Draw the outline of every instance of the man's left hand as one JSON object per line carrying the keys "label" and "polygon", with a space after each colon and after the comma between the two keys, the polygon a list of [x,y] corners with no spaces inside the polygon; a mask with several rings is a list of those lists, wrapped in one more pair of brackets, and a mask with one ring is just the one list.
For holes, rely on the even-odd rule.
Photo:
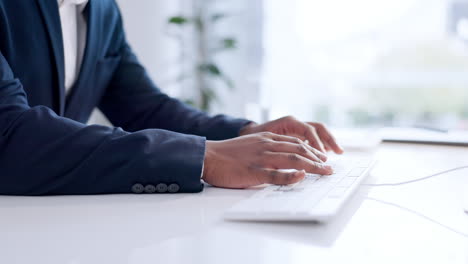
{"label": "man's left hand", "polygon": [[310,122],[302,122],[291,116],[287,116],[279,119],[262,124],[250,123],[240,130],[240,136],[262,132],[271,132],[276,134],[296,137],[304,141],[308,141],[311,146],[322,152],[333,151],[338,154],[343,154],[343,149],[338,144],[333,136],[323,124]]}

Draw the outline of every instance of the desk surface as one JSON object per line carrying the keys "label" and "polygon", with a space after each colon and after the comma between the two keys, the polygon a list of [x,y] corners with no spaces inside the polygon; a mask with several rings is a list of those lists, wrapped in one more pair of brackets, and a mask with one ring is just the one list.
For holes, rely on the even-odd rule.
{"label": "desk surface", "polygon": [[[256,190],[229,190],[210,188],[199,194],[78,196],[58,197],[0,197],[0,263],[72,264],[91,263],[139,263],[269,263],[360,263],[468,263],[468,215],[463,212],[462,199],[463,192],[468,190],[468,171],[459,171],[422,182],[398,187],[361,187],[342,213],[329,224],[323,225],[304,223],[251,223],[225,222],[221,217],[223,210],[237,201],[250,195]],[[376,154],[379,161],[367,182],[394,182],[423,176],[442,170],[462,165],[468,165],[468,152],[466,148],[456,147],[392,144],[382,144]]]}

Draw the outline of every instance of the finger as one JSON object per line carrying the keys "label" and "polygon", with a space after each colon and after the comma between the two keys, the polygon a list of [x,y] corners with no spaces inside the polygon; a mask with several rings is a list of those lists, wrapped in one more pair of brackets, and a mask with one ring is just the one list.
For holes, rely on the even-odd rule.
{"label": "finger", "polygon": [[284,185],[293,184],[298,182],[304,179],[306,173],[304,170],[298,171],[287,172],[281,171],[274,169],[262,169],[259,173],[261,174],[261,178],[263,183],[273,184],[278,185]]}
{"label": "finger", "polygon": [[293,117],[292,118],[291,116],[280,119],[285,121],[287,125],[289,133],[287,134],[292,135],[290,134],[297,136],[303,140],[309,140],[311,146],[319,150],[320,151],[325,152],[325,149],[323,144],[314,127],[306,123],[299,121]]}
{"label": "finger", "polygon": [[303,124],[305,130],[304,135],[305,139],[308,140],[310,145],[315,148],[321,151],[322,152],[326,152],[324,145],[316,131],[315,127],[305,123],[300,123]]}
{"label": "finger", "polygon": [[[326,145],[324,141],[324,146],[326,153],[330,151],[332,151],[332,150],[328,145],[327,143]],[[307,145],[308,143],[308,141],[306,140]]]}
{"label": "finger", "polygon": [[[311,149],[312,152],[324,162],[326,162],[328,160],[328,156],[327,155],[325,151],[325,153],[318,150],[310,146],[310,145],[308,140],[305,140],[304,143],[309,149]],[[326,147],[325,150],[327,151]]]}
{"label": "finger", "polygon": [[314,123],[314,127],[316,128],[318,134],[326,146],[338,154],[342,154],[344,151],[342,147],[338,144],[335,138],[332,134],[328,129],[327,127],[322,124],[318,123]]}
{"label": "finger", "polygon": [[304,170],[309,173],[324,175],[329,175],[333,173],[333,169],[328,165],[310,160],[300,155],[293,153],[282,153],[272,152],[267,155],[268,161],[267,166],[277,169],[289,169]]}
{"label": "finger", "polygon": [[327,160],[327,159],[326,155],[315,149],[310,146],[304,142],[299,143],[295,143],[283,141],[275,141],[270,149],[270,151],[277,152],[290,153],[294,153],[302,156],[313,161],[322,163],[323,162]]}
{"label": "finger", "polygon": [[[320,151],[313,147],[308,143],[308,140],[302,141],[301,139],[294,137],[282,135],[274,134],[272,134],[271,139],[275,141],[282,142],[287,142],[304,146],[309,150],[322,161],[326,161],[327,160],[327,156],[325,153]],[[279,152],[289,152],[287,151],[276,151]]]}
{"label": "finger", "polygon": [[336,153],[341,155],[344,151],[342,147],[338,144],[335,138],[325,125],[318,123],[307,123],[316,128],[317,133],[324,143],[326,147],[332,150]]}

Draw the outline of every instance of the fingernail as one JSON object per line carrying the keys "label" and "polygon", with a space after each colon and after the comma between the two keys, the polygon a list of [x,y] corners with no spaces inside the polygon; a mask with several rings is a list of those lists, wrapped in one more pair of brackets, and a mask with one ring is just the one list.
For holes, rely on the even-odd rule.
{"label": "fingernail", "polygon": [[301,170],[296,172],[298,173],[295,175],[305,176],[306,175],[306,171],[305,170]]}
{"label": "fingernail", "polygon": [[328,158],[327,155],[323,154],[321,155],[321,159],[323,162],[327,161]]}

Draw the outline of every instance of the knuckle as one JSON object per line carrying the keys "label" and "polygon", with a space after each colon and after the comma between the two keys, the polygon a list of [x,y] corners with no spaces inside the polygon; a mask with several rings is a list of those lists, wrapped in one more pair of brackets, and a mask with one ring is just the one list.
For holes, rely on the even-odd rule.
{"label": "knuckle", "polygon": [[321,152],[315,148],[311,147],[310,149],[313,154],[317,155],[321,155]]}
{"label": "knuckle", "polygon": [[260,136],[265,138],[269,138],[269,139],[273,137],[274,134],[271,132],[265,131],[267,132],[262,132],[261,131]]}
{"label": "knuckle", "polygon": [[284,116],[284,120],[291,121],[295,121],[296,120],[295,117],[294,117],[290,115],[285,117]]}
{"label": "knuckle", "polygon": [[308,150],[304,144],[299,144],[297,148],[298,148],[299,152],[304,153],[308,153]]}
{"label": "knuckle", "polygon": [[267,152],[274,151],[276,148],[277,143],[275,141],[271,140],[266,140],[264,143],[262,150],[263,151],[269,153]]}
{"label": "knuckle", "polygon": [[267,173],[268,174],[267,176],[270,181],[274,183],[277,183],[280,177],[280,173],[276,170],[272,170]]}
{"label": "knuckle", "polygon": [[328,156],[326,155],[322,152],[318,150],[317,149],[315,153],[318,157],[319,156],[323,158],[326,158]]}
{"label": "knuckle", "polygon": [[258,150],[267,157],[269,158],[271,155],[273,153],[278,151],[278,143],[274,142],[276,141],[268,140],[270,141],[265,141],[265,143],[261,146],[260,146]]}
{"label": "knuckle", "polygon": [[320,128],[325,128],[325,125],[322,123],[315,123],[314,126]]}
{"label": "knuckle", "polygon": [[259,140],[260,143],[266,146],[271,145],[273,144],[273,140],[269,139],[271,138],[261,137]]}
{"label": "knuckle", "polygon": [[310,164],[311,168],[311,169],[316,170],[320,170],[322,167],[319,163],[315,162],[313,162]]}
{"label": "knuckle", "polygon": [[251,163],[253,164],[249,164],[247,167],[247,168],[250,174],[251,173],[256,173],[259,169],[263,167],[261,164],[257,163]]}
{"label": "knuckle", "polygon": [[294,153],[292,154],[288,154],[288,158],[290,161],[297,162],[301,160],[300,155]]}

